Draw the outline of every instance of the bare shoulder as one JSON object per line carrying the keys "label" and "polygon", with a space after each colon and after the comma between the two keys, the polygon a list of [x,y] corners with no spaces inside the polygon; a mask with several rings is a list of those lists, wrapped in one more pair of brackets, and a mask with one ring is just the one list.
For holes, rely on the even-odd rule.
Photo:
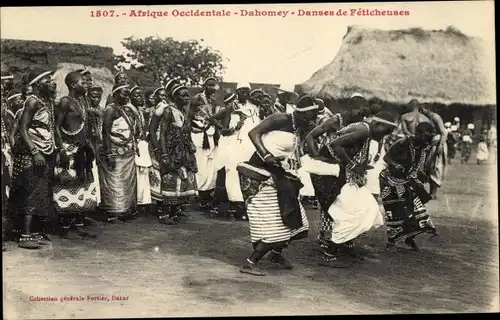
{"label": "bare shoulder", "polygon": [[117,116],[117,112],[114,107],[113,104],[108,104],[105,108],[103,112],[104,117],[115,117]]}
{"label": "bare shoulder", "polygon": [[42,103],[36,98],[32,96],[30,98],[29,96],[25,102],[25,108],[28,110],[35,110],[41,107],[42,105]]}
{"label": "bare shoulder", "polygon": [[401,118],[403,120],[407,120],[405,121],[410,120],[413,118],[411,113],[406,113],[402,115]]}

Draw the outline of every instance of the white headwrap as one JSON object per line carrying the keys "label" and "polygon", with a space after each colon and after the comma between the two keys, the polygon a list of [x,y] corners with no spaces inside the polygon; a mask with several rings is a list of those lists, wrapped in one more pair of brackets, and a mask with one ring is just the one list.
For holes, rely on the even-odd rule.
{"label": "white headwrap", "polygon": [[130,86],[128,85],[123,85],[119,86],[114,89],[113,88],[112,94],[113,94],[122,89],[127,88]]}

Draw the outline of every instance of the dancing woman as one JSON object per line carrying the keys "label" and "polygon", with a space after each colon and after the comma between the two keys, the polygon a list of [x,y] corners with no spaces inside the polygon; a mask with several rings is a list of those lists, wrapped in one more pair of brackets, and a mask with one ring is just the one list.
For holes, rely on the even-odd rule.
{"label": "dancing woman", "polygon": [[249,220],[251,237],[254,250],[240,270],[241,272],[260,276],[267,275],[256,266],[257,262],[271,250],[270,260],[283,266],[289,270],[294,266],[283,257],[282,251],[291,241],[307,237],[309,224],[304,210],[299,199],[299,191],[302,186],[299,179],[286,170],[296,170],[298,157],[297,153],[299,144],[316,119],[318,107],[315,103],[314,99],[308,96],[303,96],[298,102],[297,108],[290,114],[280,113],[271,115],[249,132],[250,139],[256,149],[250,160],[239,165],[238,169],[241,187]]}
{"label": "dancing woman", "polygon": [[419,250],[414,240],[415,236],[424,232],[437,235],[436,230],[423,204],[430,200],[430,196],[425,189],[423,184],[428,180],[422,170],[428,149],[435,135],[432,123],[424,122],[417,125],[415,136],[408,136],[397,141],[391,146],[384,157],[387,167],[380,173],[380,184],[381,196],[386,213],[386,219],[388,238],[387,246],[391,247],[399,240],[404,240],[406,244],[415,250]]}

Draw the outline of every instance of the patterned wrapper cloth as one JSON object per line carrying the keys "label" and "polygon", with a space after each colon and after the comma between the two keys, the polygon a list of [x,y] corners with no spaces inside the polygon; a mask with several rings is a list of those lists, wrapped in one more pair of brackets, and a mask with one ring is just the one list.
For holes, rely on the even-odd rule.
{"label": "patterned wrapper cloth", "polygon": [[[69,158],[69,168],[64,168],[58,164],[55,168],[54,175],[54,182],[53,189],[55,209],[58,214],[70,213],[72,214],[82,212],[91,212],[95,210],[97,205],[97,191],[93,172],[84,172],[81,177],[75,169],[75,160],[81,161],[79,152],[80,148],[74,144],[62,143],[63,150]],[[92,158],[92,163],[96,162]]]}
{"label": "patterned wrapper cloth", "polygon": [[[115,160],[115,168],[110,168],[107,164],[106,154],[103,147],[98,150],[99,162],[99,176],[101,191],[101,206],[107,213],[119,215],[128,213],[129,211],[134,210],[137,203],[137,180],[135,159],[136,157],[136,146],[133,134],[133,129],[137,120],[132,113],[121,112],[121,116],[113,121],[111,132],[111,155]],[[107,109],[115,106],[108,105]]]}
{"label": "patterned wrapper cloth", "polygon": [[171,205],[178,205],[184,203],[187,198],[198,195],[196,180],[196,174],[197,170],[194,146],[191,141],[191,137],[184,114],[173,106],[170,106],[173,117],[172,122],[166,131],[166,154],[162,157],[160,162],[161,180],[161,191],[164,204]]}

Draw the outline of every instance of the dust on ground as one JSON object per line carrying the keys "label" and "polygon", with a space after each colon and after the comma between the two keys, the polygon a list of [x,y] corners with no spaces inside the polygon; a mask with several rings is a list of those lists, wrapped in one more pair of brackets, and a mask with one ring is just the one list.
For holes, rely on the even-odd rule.
{"label": "dust on ground", "polygon": [[[102,233],[97,239],[72,241],[52,237],[53,245],[37,252],[18,249],[14,243],[9,243],[9,251],[3,253],[4,319],[140,317],[296,315],[328,315],[351,314],[476,312],[499,311],[498,217],[496,193],[496,165],[454,164],[448,170],[447,179],[436,200],[429,203],[428,209],[441,236],[430,239],[423,234],[416,238],[423,252],[417,253],[400,248],[385,252],[385,232],[382,226],[358,240],[357,244],[375,255],[346,269],[332,269],[319,266],[320,256],[316,249],[318,218],[316,211],[308,210],[311,228],[309,239],[294,243],[285,251],[288,259],[296,264],[292,271],[280,269],[265,261],[264,266],[270,274],[266,277],[256,277],[239,273],[239,266],[251,251],[248,224],[208,218],[200,212],[192,212],[185,222],[177,226],[161,226],[153,218],[143,217],[131,223],[115,225],[99,224]],[[53,302],[32,302],[29,298],[35,296],[62,298],[66,296],[83,297],[85,301]],[[110,297],[110,301],[87,301],[88,296]],[[127,300],[112,300],[113,296],[128,297]]]}

